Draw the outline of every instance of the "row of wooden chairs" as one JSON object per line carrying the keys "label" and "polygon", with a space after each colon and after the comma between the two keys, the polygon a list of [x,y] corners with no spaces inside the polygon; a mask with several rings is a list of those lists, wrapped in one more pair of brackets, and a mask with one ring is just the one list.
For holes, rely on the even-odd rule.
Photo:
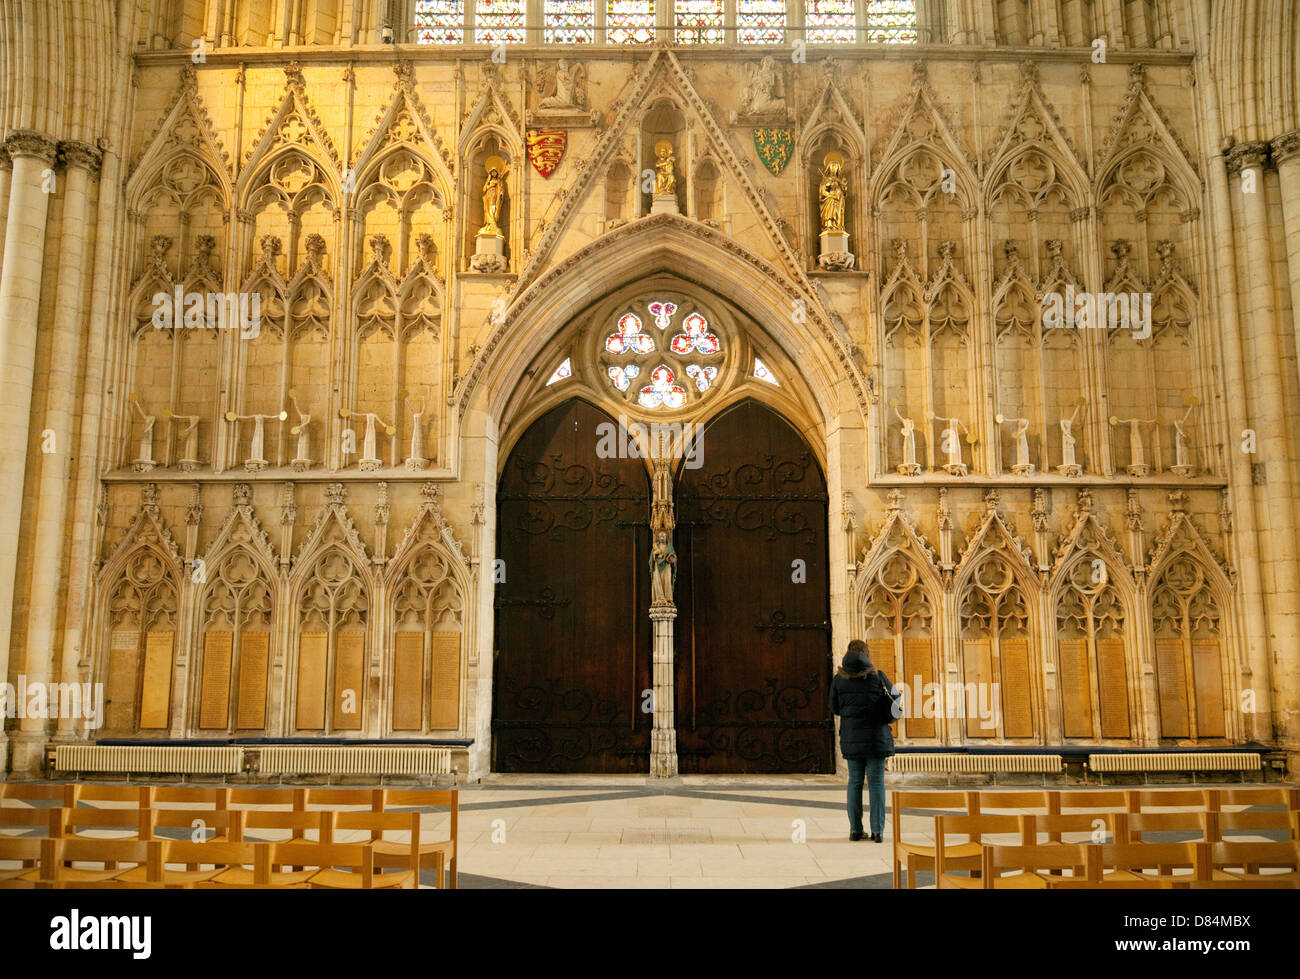
{"label": "row of wooden chairs", "polygon": [[[1061,843],[1063,833],[1095,833],[1101,820],[1114,844],[1143,843],[1145,834],[1156,832],[1198,833],[1201,842],[1221,842],[1224,833],[1282,832],[1294,840],[1300,839],[1300,788],[1247,788],[1147,790],[1082,790],[891,792],[893,886],[915,888],[917,872],[936,871],[936,844],[904,839],[901,818],[906,809],[932,815],[975,817],[999,811],[1036,816],[1049,843]],[[972,840],[948,848],[953,868],[978,872],[984,856],[980,842]],[[1223,807],[1268,806],[1272,809],[1232,811]],[[1205,814],[1214,814],[1214,820],[1203,819]],[[1126,817],[1117,823],[1114,816]]]}
{"label": "row of wooden chairs", "polygon": [[[940,889],[1044,889],[1090,887],[1183,887],[1300,888],[1300,841],[1258,842],[1207,841],[1174,843],[1151,843],[1129,838],[1124,824],[1134,817],[1124,813],[1107,814],[1108,835],[1091,843],[1066,843],[1051,837],[1062,832],[1088,831],[1080,816],[940,815],[935,817],[935,885]],[[946,840],[954,834],[965,837],[979,848],[971,855],[962,843],[956,855]],[[1019,835],[1019,843],[989,843],[984,836]],[[1209,825],[1220,813],[1197,814]]]}
{"label": "row of wooden chairs", "polygon": [[[22,830],[26,835],[18,839],[0,837],[0,842],[13,854],[0,860],[19,860],[25,871],[36,863],[30,847],[41,834],[52,840],[72,838],[87,831],[116,831],[116,842],[178,842],[160,838],[159,829],[190,830],[195,845],[256,843],[244,840],[244,831],[288,830],[289,842],[333,846],[335,829],[368,832],[368,846],[380,870],[407,867],[409,843],[383,839],[385,830],[409,831],[423,868],[434,868],[437,887],[457,887],[458,797],[455,790],[344,789],[336,788],[261,789],[74,784],[8,783],[0,786],[0,833]],[[444,807],[450,811],[450,834],[446,840],[420,841],[420,813],[393,811],[394,807]],[[231,872],[222,880],[245,879],[253,886],[253,876]],[[142,883],[141,872],[126,880]],[[20,880],[31,875],[23,873],[7,875]],[[317,875],[317,884],[332,877]],[[90,806],[107,802],[112,808]]]}

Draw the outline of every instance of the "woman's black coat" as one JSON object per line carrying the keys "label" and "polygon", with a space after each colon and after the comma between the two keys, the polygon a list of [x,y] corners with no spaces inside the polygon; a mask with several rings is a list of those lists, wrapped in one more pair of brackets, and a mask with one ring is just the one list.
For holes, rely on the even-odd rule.
{"label": "woman's black coat", "polygon": [[891,683],[883,672],[866,670],[850,673],[840,668],[832,680],[830,695],[830,710],[841,717],[840,732],[841,753],[845,758],[886,757],[894,754],[894,742],[890,726],[874,722],[870,718],[876,715],[878,700],[890,697],[886,692]]}

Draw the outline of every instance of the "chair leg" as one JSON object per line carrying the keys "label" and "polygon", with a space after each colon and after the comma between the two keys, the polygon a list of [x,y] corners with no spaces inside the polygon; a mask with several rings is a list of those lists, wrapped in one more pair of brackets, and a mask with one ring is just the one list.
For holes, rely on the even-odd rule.
{"label": "chair leg", "polygon": [[896,857],[892,860],[892,885],[895,890],[900,889],[902,882],[901,880],[900,865]]}
{"label": "chair leg", "polygon": [[913,868],[911,863],[909,860],[907,867],[907,871],[908,889],[916,889],[916,872]]}
{"label": "chair leg", "polygon": [[449,869],[449,880],[448,885],[450,889],[458,889],[457,876],[457,859],[454,855],[450,860]]}

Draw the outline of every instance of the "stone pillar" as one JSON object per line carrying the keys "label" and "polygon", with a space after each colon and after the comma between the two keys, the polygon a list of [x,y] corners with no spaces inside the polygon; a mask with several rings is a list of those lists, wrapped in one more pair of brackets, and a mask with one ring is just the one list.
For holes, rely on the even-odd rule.
{"label": "stone pillar", "polygon": [[[0,275],[0,419],[0,497],[6,504],[0,511],[0,678],[8,679],[8,672],[21,511],[28,458],[28,440],[48,202],[46,172],[54,162],[56,143],[52,138],[30,129],[11,132],[4,143],[13,163],[8,217],[5,230],[3,271]],[[8,740],[0,731],[0,772],[8,767]]]}
{"label": "stone pillar", "polygon": [[674,624],[677,612],[674,605],[661,605],[650,608],[653,640],[653,680],[654,710],[651,740],[650,774],[657,777],[672,777],[678,774],[675,726],[674,693]]}
{"label": "stone pillar", "polygon": [[1272,140],[1272,154],[1279,176],[1293,319],[1293,326],[1300,343],[1300,130],[1294,130]]}
{"label": "stone pillar", "polygon": [[[37,493],[33,544],[24,670],[29,683],[55,680],[54,651],[59,589],[66,576],[63,559],[66,540],[67,495],[72,473],[74,412],[78,383],[85,272],[92,228],[87,188],[100,163],[100,151],[84,143],[69,143],[62,147],[67,164],[62,227],[59,244],[53,335],[48,368],[48,389],[44,415],[37,415],[37,425],[52,434],[54,452],[40,456],[40,474],[34,488]],[[40,771],[47,722],[39,718],[25,718],[13,739],[12,770],[34,772]]]}

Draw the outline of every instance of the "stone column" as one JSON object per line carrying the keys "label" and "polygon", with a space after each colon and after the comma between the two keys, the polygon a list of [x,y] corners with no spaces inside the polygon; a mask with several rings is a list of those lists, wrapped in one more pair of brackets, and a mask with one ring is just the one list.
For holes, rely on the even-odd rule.
{"label": "stone column", "polygon": [[[62,147],[67,166],[61,234],[59,244],[53,335],[48,368],[48,389],[44,415],[37,415],[37,425],[53,434],[54,452],[40,456],[40,474],[36,484],[35,525],[27,531],[34,534],[25,654],[23,668],[29,683],[55,680],[54,647],[59,588],[65,579],[64,557],[68,490],[71,478],[74,444],[72,437],[80,360],[81,330],[85,272],[92,228],[89,216],[88,185],[100,162],[100,151],[84,143],[68,143]],[[39,718],[25,718],[13,739],[12,764],[13,771],[40,771],[47,722]]]}
{"label": "stone column", "polygon": [[1293,130],[1271,141],[1272,156],[1279,175],[1281,198],[1293,315],[1293,327],[1300,342],[1300,130]]}
{"label": "stone column", "polygon": [[654,710],[651,740],[650,774],[659,777],[672,777],[678,774],[675,728],[674,693],[674,626],[677,610],[674,605],[661,605],[650,608],[653,638],[653,680]]}
{"label": "stone column", "polygon": [[[0,679],[8,679],[11,630],[17,576],[17,552],[25,477],[28,466],[28,439],[48,203],[46,172],[54,162],[56,143],[52,138],[33,130],[18,130],[10,133],[4,144],[13,162],[8,216],[5,230],[3,271],[0,275],[0,419],[0,497],[6,504],[0,511]],[[0,731],[0,772],[8,766],[8,740]]]}

